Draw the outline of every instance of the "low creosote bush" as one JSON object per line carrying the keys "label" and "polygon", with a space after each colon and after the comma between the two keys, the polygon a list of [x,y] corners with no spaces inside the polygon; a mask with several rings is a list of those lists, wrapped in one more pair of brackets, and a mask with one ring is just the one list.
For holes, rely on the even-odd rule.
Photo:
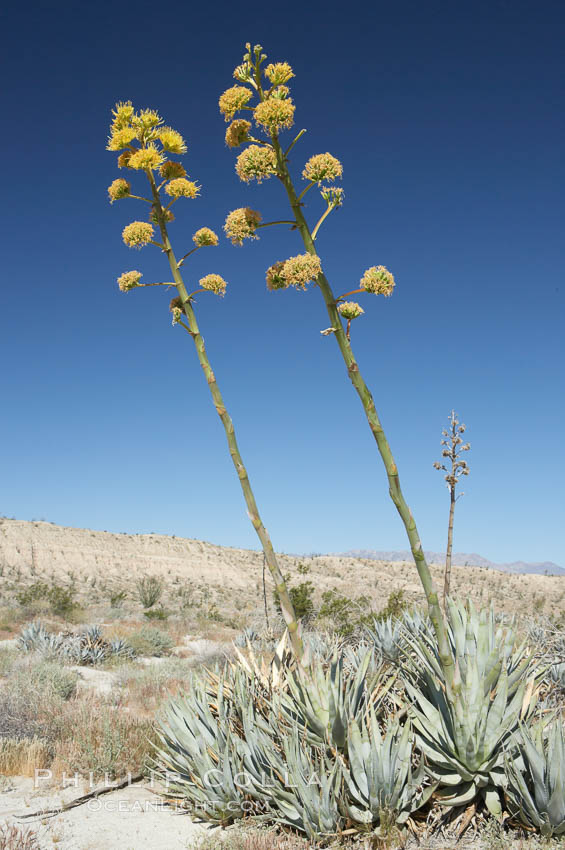
{"label": "low creosote bush", "polygon": [[154,627],[145,626],[128,636],[128,643],[138,655],[153,656],[158,657],[169,654],[175,643],[168,634]]}
{"label": "low creosote bush", "polygon": [[52,613],[63,617],[71,615],[78,606],[73,589],[55,584],[50,585],[44,582],[38,581],[17,593],[16,598],[19,604],[23,607],[28,607],[34,603],[43,601],[47,603],[49,609]]}

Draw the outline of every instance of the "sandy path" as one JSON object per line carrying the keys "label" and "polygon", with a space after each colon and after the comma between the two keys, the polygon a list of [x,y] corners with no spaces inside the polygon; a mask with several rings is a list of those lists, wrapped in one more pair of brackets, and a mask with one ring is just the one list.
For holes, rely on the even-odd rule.
{"label": "sandy path", "polygon": [[161,850],[186,850],[196,845],[198,837],[206,833],[206,827],[193,823],[188,816],[176,813],[162,804],[161,800],[147,785],[139,784],[104,795],[81,806],[51,818],[18,820],[16,815],[53,807],[81,795],[82,789],[68,788],[61,792],[45,793],[33,789],[33,779],[12,778],[9,787],[0,793],[0,823],[14,823],[24,827],[29,826],[37,832],[41,850]]}

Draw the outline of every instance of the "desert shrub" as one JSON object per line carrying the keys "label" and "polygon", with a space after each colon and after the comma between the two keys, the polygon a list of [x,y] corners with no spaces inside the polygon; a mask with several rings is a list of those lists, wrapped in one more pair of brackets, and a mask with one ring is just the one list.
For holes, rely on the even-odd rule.
{"label": "desert shrub", "polygon": [[75,695],[78,681],[79,681],[79,674],[75,671],[67,669],[53,662],[41,662],[32,666],[29,671],[31,684],[36,684],[40,692],[48,692],[64,700],[68,700]]}
{"label": "desert shrub", "polygon": [[74,594],[74,590],[54,583],[50,585],[41,581],[37,581],[17,593],[16,598],[19,604],[23,607],[29,607],[33,602],[43,601],[47,602],[50,610],[55,614],[61,616],[69,616],[76,609],[77,605]]}
{"label": "desert shrub", "polygon": [[[289,594],[297,619],[304,619],[313,613],[314,609],[313,592],[314,594],[314,586],[312,582],[308,580],[293,586],[290,585],[290,576],[286,574],[285,579]],[[276,587],[273,594],[274,603],[276,610],[281,614],[281,608],[279,594]]]}
{"label": "desert shrub", "polygon": [[15,825],[4,824],[0,826],[0,850],[40,850],[40,846],[35,832],[28,828],[21,828]]}
{"label": "desert shrub", "polygon": [[145,609],[151,608],[160,600],[163,590],[163,581],[155,576],[144,576],[137,581],[137,588],[138,596],[141,603]]}
{"label": "desert shrub", "polygon": [[48,742],[40,738],[12,738],[0,737],[0,774],[7,776],[34,776],[34,770],[47,768],[51,761],[52,755]]}
{"label": "desert shrub", "polygon": [[13,672],[7,680],[0,685],[0,737],[9,737],[16,738],[23,737],[32,738],[36,736],[46,737],[44,732],[50,717],[60,712],[64,701],[51,687],[37,680],[32,676],[30,667],[26,665]]}
{"label": "desert shrub", "polygon": [[174,645],[173,641],[168,634],[154,627],[144,626],[128,636],[128,643],[138,655],[153,656],[158,657],[169,654]]}
{"label": "desert shrub", "polygon": [[160,607],[156,608],[152,608],[148,610],[144,611],[144,617],[151,621],[166,621],[169,616],[169,612],[165,610],[161,605]]}
{"label": "desert shrub", "polygon": [[180,659],[169,659],[160,664],[143,667],[134,664],[121,666],[115,671],[116,685],[121,698],[140,707],[145,711],[154,712],[166,697],[176,694],[188,681],[191,667],[187,661]]}
{"label": "desert shrub", "polygon": [[112,608],[121,608],[127,596],[126,590],[122,590],[110,594],[110,604]]}
{"label": "desert shrub", "polygon": [[87,775],[92,770],[96,778],[107,774],[112,779],[125,777],[129,771],[134,774],[144,769],[154,736],[151,721],[134,718],[103,700],[94,697],[90,699],[66,704],[66,708],[54,730],[56,738],[53,762],[51,766],[54,776],[58,776],[64,771],[68,774],[76,772]]}
{"label": "desert shrub", "polygon": [[364,625],[372,620],[373,614],[371,610],[369,600],[365,597],[353,599],[332,588],[322,594],[322,603],[318,612],[318,619],[326,622],[339,637],[349,637],[360,630]]}
{"label": "desert shrub", "polygon": [[375,620],[380,621],[385,621],[390,618],[395,619],[399,619],[409,609],[409,604],[405,597],[404,590],[400,589],[391,592],[388,597],[385,607],[375,615]]}

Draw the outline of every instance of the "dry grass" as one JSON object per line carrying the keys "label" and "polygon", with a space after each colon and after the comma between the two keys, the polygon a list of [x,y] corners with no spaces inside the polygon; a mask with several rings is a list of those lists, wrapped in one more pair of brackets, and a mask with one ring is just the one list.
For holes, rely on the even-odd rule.
{"label": "dry grass", "polygon": [[66,708],[57,725],[53,761],[50,766],[54,777],[76,773],[87,776],[92,771],[95,778],[108,774],[109,778],[124,778],[128,773],[135,774],[144,771],[155,735],[150,721],[134,716],[97,697],[91,696],[81,700],[76,700],[66,704]]}
{"label": "dry grass", "polygon": [[30,829],[26,828],[20,828],[15,825],[9,826],[5,824],[0,827],[0,850],[40,850],[40,846],[38,842],[36,833]]}
{"label": "dry grass", "polygon": [[52,756],[48,743],[40,738],[0,738],[0,774],[7,776],[20,776],[33,777],[35,769],[47,768],[51,762]]}

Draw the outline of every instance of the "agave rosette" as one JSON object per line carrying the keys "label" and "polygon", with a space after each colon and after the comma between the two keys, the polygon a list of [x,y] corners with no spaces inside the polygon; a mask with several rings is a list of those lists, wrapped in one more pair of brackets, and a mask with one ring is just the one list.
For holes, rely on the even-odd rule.
{"label": "agave rosette", "polygon": [[500,788],[505,784],[504,767],[504,751],[522,719],[528,717],[532,709],[539,670],[521,647],[515,648],[514,636],[510,630],[503,632],[495,627],[494,614],[478,613],[470,604],[465,610],[462,605],[449,601],[449,633],[455,671],[453,685],[448,688],[436,650],[424,634],[410,638],[411,664],[407,671],[406,689],[412,704],[410,710],[419,744],[439,785],[437,796],[443,805],[452,806],[467,805],[482,795],[491,813],[499,817],[501,813]]}

